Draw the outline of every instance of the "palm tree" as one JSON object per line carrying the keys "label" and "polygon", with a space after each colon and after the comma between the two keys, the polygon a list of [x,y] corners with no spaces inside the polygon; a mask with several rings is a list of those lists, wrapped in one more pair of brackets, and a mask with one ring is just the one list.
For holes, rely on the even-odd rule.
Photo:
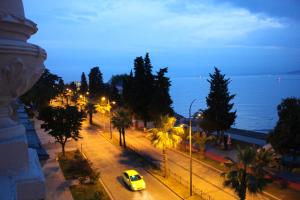
{"label": "palm tree", "polygon": [[271,182],[269,178],[268,180],[265,176],[269,173],[265,169],[269,164],[271,162],[271,158],[263,151],[257,151],[253,148],[248,148],[244,150],[238,149],[238,162],[231,160],[233,162],[225,164],[230,168],[228,172],[221,173],[225,179],[223,183],[225,187],[230,187],[234,190],[241,200],[245,200],[247,191],[253,194],[259,193],[263,191],[267,184]]}
{"label": "palm tree", "polygon": [[92,125],[93,125],[93,113],[97,112],[96,111],[95,109],[95,105],[90,98],[89,100],[88,98],[88,101],[86,105],[86,109],[89,116],[89,124]]}
{"label": "palm tree", "polygon": [[176,118],[167,116],[162,116],[161,119],[160,126],[159,124],[158,128],[154,128],[149,130],[150,134],[148,136],[150,139],[153,145],[157,148],[162,149],[163,156],[164,172],[164,177],[168,176],[167,175],[167,154],[166,152],[168,148],[176,147],[180,142],[181,141],[181,137],[184,133],[184,131],[182,127],[174,127],[176,120]]}
{"label": "palm tree", "polygon": [[198,133],[194,135],[193,140],[194,138],[195,143],[199,145],[199,148],[201,156],[203,157],[206,149],[206,144],[207,142],[212,140],[216,138],[212,135],[209,136],[204,132],[201,133]]}
{"label": "palm tree", "polygon": [[125,134],[125,130],[131,127],[132,123],[131,114],[126,109],[122,109],[117,110],[113,115],[111,119],[111,123],[113,124],[114,128],[117,128],[119,132],[119,143],[121,147],[122,145],[122,135],[123,137],[123,144],[125,149],[126,147]]}

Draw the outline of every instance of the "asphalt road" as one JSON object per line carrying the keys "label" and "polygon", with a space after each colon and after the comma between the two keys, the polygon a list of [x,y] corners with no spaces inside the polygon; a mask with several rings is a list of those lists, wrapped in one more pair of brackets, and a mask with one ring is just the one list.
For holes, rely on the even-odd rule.
{"label": "asphalt road", "polygon": [[[222,199],[231,200],[238,199],[234,191],[229,188],[223,188],[223,179],[218,171],[211,168],[199,162],[193,161],[193,185],[199,190],[201,190],[215,199]],[[151,157],[159,163],[161,163],[162,159],[162,153],[160,149],[155,148],[145,136],[145,133],[129,129],[126,134],[126,138],[127,144],[134,147],[138,151],[142,154],[146,155],[149,157]],[[189,157],[177,152],[172,150],[167,150],[168,158],[168,167],[172,173],[188,186],[189,184]],[[279,199],[277,198],[270,198],[264,195],[259,194],[255,195],[247,194],[247,200],[258,200]],[[100,117],[98,113],[95,117],[95,121],[99,123],[103,124],[103,117]],[[118,138],[118,134],[115,129],[113,132],[114,137]],[[108,122],[106,122],[106,128],[108,131]],[[108,132],[105,133],[108,134]]]}
{"label": "asphalt road", "polygon": [[[81,132],[83,139],[79,143],[81,149],[81,142],[83,151],[87,156],[92,163],[94,168],[99,170],[101,172],[101,176],[104,183],[112,195],[114,199],[119,200],[164,200],[168,199],[173,200],[180,199],[176,195],[143,169],[137,160],[133,157],[127,153],[123,153],[121,149],[118,148],[99,135],[96,130],[90,129],[85,125]],[[144,177],[146,184],[146,190],[133,192],[128,189],[124,184],[121,178],[121,173],[127,169],[135,169]]]}

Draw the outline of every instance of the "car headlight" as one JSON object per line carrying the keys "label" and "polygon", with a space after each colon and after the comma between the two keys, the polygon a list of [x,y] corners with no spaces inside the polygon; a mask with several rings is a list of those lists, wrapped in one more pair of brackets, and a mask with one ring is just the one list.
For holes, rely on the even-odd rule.
{"label": "car headlight", "polygon": [[132,188],[135,189],[136,187],[136,185],[132,185]]}

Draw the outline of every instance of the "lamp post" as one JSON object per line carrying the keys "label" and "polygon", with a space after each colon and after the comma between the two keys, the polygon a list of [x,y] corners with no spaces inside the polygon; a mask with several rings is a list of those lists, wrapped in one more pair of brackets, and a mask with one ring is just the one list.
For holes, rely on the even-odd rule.
{"label": "lamp post", "polygon": [[190,162],[190,196],[192,196],[192,190],[193,192],[192,183],[192,128],[191,113],[191,108],[193,104],[196,100],[195,98],[191,103],[189,109],[189,146]]}
{"label": "lamp post", "polygon": [[[112,139],[112,133],[111,120],[111,107],[109,110],[109,120],[110,134],[110,139]],[[117,103],[114,101],[112,101],[112,104],[114,105]]]}
{"label": "lamp post", "polygon": [[[110,101],[111,100],[107,99],[107,106],[109,106],[109,110],[108,108],[109,114],[109,125],[110,135],[110,139],[112,139],[112,134],[111,119],[111,110],[112,106],[111,106]],[[106,99],[106,97],[102,97],[101,100],[101,101],[105,101]],[[114,101],[111,102],[114,106],[116,103],[115,101]]]}

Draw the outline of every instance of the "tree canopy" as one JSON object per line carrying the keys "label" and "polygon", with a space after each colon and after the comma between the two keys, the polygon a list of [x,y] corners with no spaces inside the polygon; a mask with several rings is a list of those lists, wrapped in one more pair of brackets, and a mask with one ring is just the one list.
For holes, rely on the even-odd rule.
{"label": "tree canopy", "polygon": [[80,93],[84,95],[88,92],[88,85],[85,73],[83,72],[82,71],[81,80],[80,89]]}
{"label": "tree canopy", "polygon": [[223,181],[224,186],[232,188],[238,196],[240,200],[245,200],[247,192],[254,194],[262,192],[267,185],[272,181],[265,176],[269,174],[266,169],[269,165],[273,163],[274,157],[273,153],[269,151],[262,149],[257,150],[253,148],[247,148],[243,150],[239,149],[238,150],[237,162],[231,160],[231,163],[226,163],[226,166],[229,167],[229,171],[222,173],[222,175],[224,178],[224,183]]}
{"label": "tree canopy", "polygon": [[45,69],[42,75],[38,81],[37,81],[33,87],[22,96],[20,97],[22,101],[25,105],[30,107],[35,110],[39,110],[43,107],[47,106],[49,104],[50,100],[57,96],[61,91],[61,86],[63,83],[62,79],[58,76],[54,74],[53,74],[47,69]]}
{"label": "tree canopy", "polygon": [[184,134],[184,131],[182,127],[175,127],[176,118],[174,117],[165,116],[161,116],[160,121],[158,128],[154,128],[149,130],[149,132],[148,136],[150,139],[153,145],[157,148],[162,149],[163,153],[164,174],[165,178],[168,174],[167,173],[167,154],[166,152],[168,148],[172,148],[177,146],[181,141]]}
{"label": "tree canopy", "polygon": [[152,74],[152,66],[149,54],[148,52],[143,59],[143,57],[137,57],[134,61],[134,70],[130,72],[129,76],[124,76],[123,83],[123,97],[125,106],[127,107],[134,113],[135,117],[144,121],[144,125],[146,126],[147,121],[153,120],[158,122],[162,115],[173,115],[172,100],[169,94],[169,88],[171,85],[170,79],[164,75],[168,72],[168,68],[163,68],[158,71],[156,76]]}
{"label": "tree canopy", "polygon": [[224,74],[221,74],[219,69],[215,68],[214,73],[209,75],[211,77],[208,81],[210,85],[210,91],[207,97],[206,96],[207,109],[203,111],[203,119],[201,123],[201,127],[205,130],[209,132],[217,131],[218,133],[223,132],[229,129],[233,124],[236,118],[236,111],[231,111],[234,104],[231,102],[235,96],[230,94],[228,90],[228,84],[230,83],[230,79],[226,79]]}
{"label": "tree canopy", "polygon": [[296,98],[285,98],[277,108],[278,112],[279,119],[273,131],[270,132],[269,139],[270,142],[275,151],[283,155],[291,156],[295,158],[295,157],[300,155],[300,99]]}
{"label": "tree canopy", "polygon": [[89,77],[89,93],[91,98],[99,97],[100,96],[104,94],[104,86],[102,74],[99,68],[100,67],[94,67],[90,70]]}
{"label": "tree canopy", "polygon": [[81,112],[79,112],[75,106],[58,107],[54,107],[48,106],[42,109],[39,114],[39,119],[43,121],[41,128],[48,132],[51,136],[55,138],[55,141],[61,144],[62,150],[63,155],[65,151],[65,145],[67,142],[69,138],[71,138],[77,141],[77,140],[81,138],[79,131],[81,130],[82,122],[84,118],[84,114]]}
{"label": "tree canopy", "polygon": [[168,72],[168,68],[163,68],[158,71],[156,76],[154,76],[154,82],[152,99],[148,109],[149,109],[150,114],[152,119],[157,119],[159,120],[161,116],[165,115],[169,115],[169,116],[173,115],[174,111],[173,112],[172,104],[173,102],[169,93],[169,89],[171,85],[170,80],[169,78],[164,75]]}
{"label": "tree canopy", "polygon": [[113,115],[111,119],[111,121],[114,127],[118,129],[119,133],[119,142],[121,147],[122,145],[122,139],[121,139],[123,136],[123,144],[126,149],[125,131],[132,126],[132,120],[131,115],[129,111],[125,109],[118,109]]}

